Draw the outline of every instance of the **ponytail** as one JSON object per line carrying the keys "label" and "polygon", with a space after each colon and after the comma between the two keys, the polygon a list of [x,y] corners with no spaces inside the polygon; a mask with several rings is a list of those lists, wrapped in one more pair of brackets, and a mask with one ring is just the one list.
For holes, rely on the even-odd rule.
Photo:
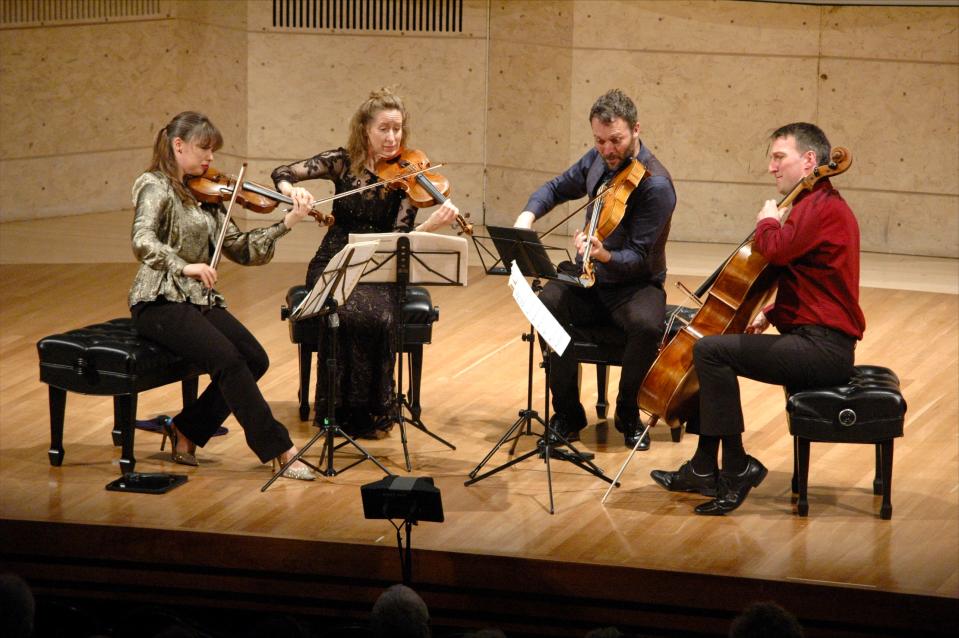
{"label": "ponytail", "polygon": [[206,116],[192,111],[185,111],[175,116],[168,124],[158,131],[154,144],[152,160],[148,170],[161,173],[167,176],[181,201],[187,203],[196,201],[192,194],[177,176],[178,167],[173,148],[173,141],[178,137],[187,142],[192,142],[204,148],[210,148],[215,151],[222,147],[223,141],[221,133]]}

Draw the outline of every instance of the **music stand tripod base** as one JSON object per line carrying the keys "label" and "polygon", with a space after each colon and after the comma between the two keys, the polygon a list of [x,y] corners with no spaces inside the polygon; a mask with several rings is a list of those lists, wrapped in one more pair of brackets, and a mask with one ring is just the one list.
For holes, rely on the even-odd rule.
{"label": "music stand tripod base", "polygon": [[[338,350],[338,336],[339,318],[336,311],[337,304],[334,298],[330,297],[326,299],[323,314],[326,314],[327,333],[330,345],[327,360],[327,414],[318,430],[306,445],[301,448],[285,465],[290,465],[299,461],[323,476],[331,477],[343,472],[366,460],[370,460],[389,476],[394,476],[386,467],[351,437],[337,424],[335,416],[335,390],[337,366],[336,361]],[[338,470],[334,467],[334,452],[346,445],[353,445],[363,456],[345,467]],[[325,440],[321,456],[327,456],[326,469],[322,469],[302,458],[321,437]],[[261,492],[265,492],[286,470],[286,466],[280,466],[274,474],[261,488]],[[336,435],[341,435],[347,440],[337,445],[333,442]]]}
{"label": "music stand tripod base", "polygon": [[[536,455],[541,455],[546,465],[549,497],[549,514],[555,513],[550,459],[554,458],[569,462],[589,473],[613,485],[619,485],[615,481],[606,476],[604,472],[550,425],[547,421],[544,425],[544,432],[534,448],[518,457],[477,476],[477,472],[489,459],[498,448],[505,443],[524,422],[522,415],[505,434],[482,462],[470,474],[471,478],[463,484],[469,486]],[[544,354],[544,367],[546,375],[545,403],[548,416],[550,398],[549,381],[549,347]],[[557,450],[558,445],[568,447],[569,452]]]}
{"label": "music stand tripod base", "polygon": [[[430,431],[413,409],[404,392],[404,368],[405,330],[400,318],[407,299],[407,287],[410,283],[411,259],[411,247],[408,237],[399,237],[396,242],[396,278],[395,283],[398,287],[395,329],[396,350],[398,359],[398,378],[390,412],[390,421],[399,425],[406,469],[408,472],[412,471],[412,464],[410,459],[406,426],[407,423],[441,443],[452,450],[457,449],[454,445],[435,433]],[[404,411],[409,412],[410,416],[406,416]]]}
{"label": "music stand tripod base", "polygon": [[[532,430],[532,422],[538,422],[545,429],[547,424],[532,407],[533,379],[533,366],[534,356],[533,347],[536,337],[534,328],[531,324],[529,333],[522,333],[522,340],[529,343],[528,357],[527,403],[525,409],[519,411],[517,420],[511,425],[478,465],[469,474],[470,479],[474,479],[480,471],[506,442],[512,442],[508,452],[508,456],[513,456],[520,438],[526,435],[535,435]],[[535,291],[540,284],[534,280],[533,285]],[[465,485],[471,485],[468,481]]]}

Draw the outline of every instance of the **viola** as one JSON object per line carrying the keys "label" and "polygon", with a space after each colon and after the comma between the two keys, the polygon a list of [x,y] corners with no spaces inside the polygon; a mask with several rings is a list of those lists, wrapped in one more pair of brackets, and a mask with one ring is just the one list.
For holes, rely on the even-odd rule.
{"label": "viola", "polygon": [[[768,263],[752,246],[753,232],[741,243],[737,249],[696,291],[693,298],[701,306],[696,314],[661,350],[643,381],[637,398],[640,409],[652,415],[650,426],[661,419],[673,427],[679,427],[698,412],[699,381],[693,365],[692,350],[696,342],[705,336],[742,333],[766,302],[777,279],[775,270],[768,267]],[[847,149],[837,146],[832,152],[828,163],[816,167],[812,173],[801,180],[779,203],[780,208],[789,205],[803,190],[811,190],[820,179],[845,172],[851,164],[851,155]]]}
{"label": "viola", "polygon": [[[391,188],[404,190],[415,207],[422,208],[442,204],[446,202],[451,191],[449,181],[438,173],[428,170],[433,167],[424,152],[418,150],[402,148],[397,156],[377,161],[373,172]],[[465,216],[457,214],[455,221],[460,229],[459,234],[472,235],[473,227],[466,219],[468,212]]]}
{"label": "viola", "polygon": [[[202,176],[194,177],[187,180],[187,185],[198,201],[216,204],[231,200],[238,179],[233,176],[221,173],[211,166]],[[264,214],[272,212],[281,203],[293,205],[292,199],[274,190],[253,182],[243,181],[236,198],[236,203],[251,211]],[[332,215],[311,209],[308,214],[315,218],[319,224],[330,226],[335,221]],[[315,202],[313,207],[323,202]]]}
{"label": "viola", "polygon": [[586,248],[584,252],[582,274],[579,281],[587,288],[595,284],[595,272],[589,249],[591,238],[595,237],[602,241],[618,227],[625,214],[627,200],[646,174],[646,167],[634,158],[630,158],[630,164],[622,168],[609,182],[598,197],[594,199],[595,203],[586,234]]}

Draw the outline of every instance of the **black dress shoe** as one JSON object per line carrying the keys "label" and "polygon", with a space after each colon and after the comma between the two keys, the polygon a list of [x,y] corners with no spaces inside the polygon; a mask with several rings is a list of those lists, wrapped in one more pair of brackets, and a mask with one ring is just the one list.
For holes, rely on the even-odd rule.
{"label": "black dress shoe", "polygon": [[703,475],[696,473],[691,462],[687,461],[676,471],[653,470],[650,475],[655,482],[667,490],[677,492],[695,492],[705,496],[714,497],[717,493],[717,472],[713,472]]}
{"label": "black dress shoe", "polygon": [[695,513],[703,515],[721,515],[734,510],[740,506],[746,498],[751,488],[759,486],[769,471],[755,458],[747,455],[747,464],[743,472],[736,474],[720,472],[717,490],[717,498],[696,507]]}
{"label": "black dress shoe", "polygon": [[[617,408],[614,419],[614,425],[616,429],[624,435],[624,443],[626,447],[631,449],[635,446],[640,435],[645,428],[639,419],[638,410],[627,411],[630,416],[624,416],[619,408]],[[636,449],[639,451],[647,451],[650,447],[650,437],[648,431]]]}
{"label": "black dress shoe", "polygon": [[[550,417],[549,426],[551,433],[563,438],[567,442],[574,442],[580,440],[580,430],[586,426],[584,412],[582,420],[571,424],[571,419],[564,413],[557,412]],[[553,436],[552,443],[562,443],[563,441],[556,436]]]}
{"label": "black dress shoe", "polygon": [[642,433],[642,428],[638,428],[631,432],[624,432],[624,443],[626,447],[631,449],[634,447],[639,451],[646,451],[650,449],[650,437],[648,431],[639,442],[638,446],[636,445],[637,441]]}

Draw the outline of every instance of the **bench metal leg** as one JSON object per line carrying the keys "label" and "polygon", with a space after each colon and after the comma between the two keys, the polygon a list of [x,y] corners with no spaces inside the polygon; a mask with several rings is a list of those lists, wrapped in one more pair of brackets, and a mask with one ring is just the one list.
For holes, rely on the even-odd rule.
{"label": "bench metal leg", "polygon": [[303,344],[298,344],[299,376],[299,388],[298,392],[299,406],[299,416],[301,421],[306,421],[309,419],[310,409],[309,397],[312,362],[312,349]]}
{"label": "bench metal leg", "polygon": [[882,457],[882,443],[875,443],[875,472],[873,484],[873,491],[874,495],[879,495],[883,493],[883,479],[882,470],[883,466]]}
{"label": "bench metal leg", "polygon": [[136,464],[136,460],[134,455],[135,419],[138,394],[114,396],[114,425],[115,431],[119,428],[122,444],[122,455],[119,463],[121,474],[133,472]]}
{"label": "bench metal leg", "polygon": [[411,407],[411,412],[414,419],[419,419],[421,414],[420,394],[423,357],[423,344],[407,344],[406,350],[408,354],[409,374],[409,395]]}
{"label": "bench metal leg", "polygon": [[48,453],[50,464],[57,467],[61,466],[65,455],[65,452],[62,444],[66,397],[66,390],[49,385],[48,389],[51,435],[51,444]]}
{"label": "bench metal leg", "polygon": [[791,482],[791,491],[793,495],[798,495],[799,491],[798,470],[798,437],[793,437],[793,472]]}
{"label": "bench metal leg", "polygon": [[683,436],[685,424],[681,424],[677,427],[673,428],[671,426],[670,430],[671,440],[675,443],[681,442]]}
{"label": "bench metal leg", "polygon": [[810,441],[801,437],[797,437],[798,465],[798,494],[797,509],[799,516],[806,517],[808,513],[808,502],[807,498],[808,476],[810,449]]}
{"label": "bench metal leg", "polygon": [[111,432],[112,442],[115,447],[120,447],[123,445],[124,437],[121,421],[122,416],[116,401],[117,397],[118,396],[114,395],[114,424]]}
{"label": "bench metal leg", "polygon": [[597,382],[597,396],[596,411],[599,418],[604,419],[607,417],[608,407],[607,397],[608,377],[608,366],[604,364],[596,364]]}
{"label": "bench metal leg", "polygon": [[890,439],[877,444],[877,448],[881,448],[882,495],[882,503],[880,511],[880,519],[887,520],[891,519],[892,510],[891,501],[891,485],[892,473],[893,451],[894,440]]}

